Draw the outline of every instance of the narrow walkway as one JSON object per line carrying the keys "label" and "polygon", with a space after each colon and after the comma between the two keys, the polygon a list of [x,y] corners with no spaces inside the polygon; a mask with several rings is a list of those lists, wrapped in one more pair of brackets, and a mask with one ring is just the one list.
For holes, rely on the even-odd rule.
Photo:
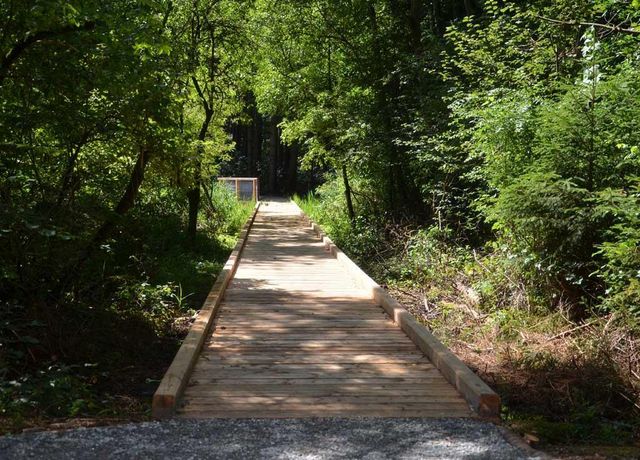
{"label": "narrow walkway", "polygon": [[325,251],[315,234],[303,222],[296,207],[292,203],[271,201],[263,203],[252,228],[237,271],[227,290],[211,334],[203,348],[188,385],[178,415],[185,417],[241,418],[340,417],[366,416],[383,417],[466,417],[474,415],[466,402],[416,346],[371,298],[370,294],[359,289],[343,266]]}

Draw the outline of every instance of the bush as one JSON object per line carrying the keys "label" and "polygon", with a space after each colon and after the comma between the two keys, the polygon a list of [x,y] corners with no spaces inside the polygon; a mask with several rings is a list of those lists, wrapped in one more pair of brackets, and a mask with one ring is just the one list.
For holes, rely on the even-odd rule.
{"label": "bush", "polygon": [[[637,102],[640,92],[640,72],[623,65],[616,73],[593,80],[586,80],[551,96],[531,96],[528,90],[507,91],[501,97],[493,98],[474,112],[478,120],[474,135],[477,149],[486,160],[485,174],[496,192],[486,197],[481,208],[498,233],[511,244],[513,253],[526,251],[541,270],[540,282],[548,282],[549,297],[564,295],[571,303],[593,308],[608,293],[622,292],[619,278],[632,276],[640,266],[630,251],[626,251],[635,241],[630,209],[635,198],[629,191],[640,173],[637,147],[640,143],[640,134],[633,124],[640,115]],[[630,300],[635,296],[633,285],[629,283]]]}
{"label": "bush", "polygon": [[239,202],[235,194],[226,185],[215,182],[211,188],[211,193],[209,199],[205,199],[204,205],[205,213],[205,217],[203,225],[207,231],[216,234],[222,233],[235,235],[240,229],[247,219],[255,203],[249,202]]}
{"label": "bush", "polygon": [[58,417],[71,417],[95,411],[99,406],[94,392],[91,386],[94,379],[87,371],[93,369],[95,365],[89,364],[82,366],[69,366],[62,364],[50,364],[44,366],[34,374],[25,374],[14,380],[0,380],[0,415],[17,419],[29,416],[35,411],[45,416]]}
{"label": "bush", "polygon": [[609,218],[612,222],[606,233],[606,240],[601,244],[599,253],[606,262],[598,271],[598,275],[605,281],[607,288],[603,300],[603,308],[610,311],[627,311],[632,313],[640,323],[640,182],[637,182],[627,190],[619,190],[607,189],[598,194],[596,211],[605,218]]}

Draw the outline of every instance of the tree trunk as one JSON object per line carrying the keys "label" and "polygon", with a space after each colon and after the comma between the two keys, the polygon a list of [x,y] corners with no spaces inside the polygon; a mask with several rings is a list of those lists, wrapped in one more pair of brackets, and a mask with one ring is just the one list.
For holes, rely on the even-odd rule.
{"label": "tree trunk", "polygon": [[442,18],[440,0],[432,0],[432,12],[431,16],[432,32],[436,35],[440,37],[443,35],[442,25]]}
{"label": "tree trunk", "polygon": [[[419,53],[421,50],[421,41],[422,35],[421,24],[423,17],[422,1],[418,0],[410,0],[408,20],[413,51]],[[434,5],[439,0],[433,0]]]}
{"label": "tree trunk", "polygon": [[475,14],[475,10],[473,0],[464,0],[465,11],[467,16],[470,16]]}
{"label": "tree trunk", "polygon": [[138,195],[140,187],[144,179],[144,171],[150,159],[150,152],[148,148],[144,146],[140,151],[125,191],[112,214],[97,231],[76,262],[73,266],[67,273],[73,276],[86,262],[97,248],[103,243],[113,230],[117,222],[118,218],[127,213],[133,206]]}
{"label": "tree trunk", "polygon": [[[384,78],[386,71],[382,66],[384,62],[382,54],[382,50],[380,32],[377,20],[377,14],[373,2],[369,2],[368,13],[372,38],[373,53],[375,61],[372,67],[373,78],[375,82],[377,108],[381,118],[383,133],[384,152],[386,167],[387,168],[386,181],[387,209],[394,209],[395,201],[393,171],[393,164],[397,156],[395,151],[396,147],[393,141],[393,121],[391,117],[393,110],[392,104],[393,100],[389,90],[390,83],[384,82]],[[394,86],[397,81],[397,77],[394,77]]]}
{"label": "tree trunk", "polygon": [[255,98],[251,92],[247,99],[247,101],[249,108],[249,114],[251,118],[250,124],[247,127],[247,145],[248,171],[249,175],[253,177],[257,176],[258,170],[257,166],[260,158],[261,142],[261,118],[256,106]]}
{"label": "tree trunk", "polygon": [[353,225],[355,221],[355,213],[352,198],[352,193],[348,177],[346,165],[342,165],[342,176],[344,184],[345,190],[345,196],[347,207],[348,214],[351,224]]}
{"label": "tree trunk", "polygon": [[292,194],[296,193],[297,189],[297,172],[299,149],[298,144],[293,143],[289,149],[289,153],[288,172],[287,176],[288,186],[288,193]]}
{"label": "tree trunk", "polygon": [[56,206],[60,207],[68,194],[68,191],[71,185],[76,164],[81,148],[82,147],[78,146],[72,150],[66,164],[59,187],[58,195],[56,201]]}
{"label": "tree trunk", "polygon": [[278,156],[279,139],[277,121],[276,117],[272,117],[270,121],[269,151],[270,152],[269,161],[269,174],[268,181],[269,193],[275,194],[277,190]]}
{"label": "tree trunk", "polygon": [[[198,214],[200,206],[202,175],[202,162],[203,148],[200,144],[197,150],[197,154],[195,167],[193,187],[187,193],[189,207],[188,216],[187,236],[189,241],[193,246],[196,238]],[[205,116],[197,139],[202,142],[206,139],[206,135],[213,116],[213,110],[205,107]]]}
{"label": "tree trunk", "polygon": [[201,188],[201,174],[200,170],[201,168],[199,160],[196,166],[197,170],[194,179],[195,185],[187,193],[188,203],[189,207],[188,214],[188,219],[187,236],[190,244],[193,245],[195,242],[197,231],[197,227],[198,213],[200,205]]}

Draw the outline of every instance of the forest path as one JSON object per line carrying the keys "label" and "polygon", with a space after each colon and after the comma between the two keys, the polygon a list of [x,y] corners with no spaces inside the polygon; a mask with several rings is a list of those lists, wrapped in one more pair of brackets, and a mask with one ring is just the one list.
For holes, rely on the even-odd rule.
{"label": "forest path", "polygon": [[236,273],[226,290],[216,318],[195,365],[177,413],[180,417],[226,418],[352,417],[357,416],[392,417],[471,417],[473,413],[465,400],[406,334],[398,327],[372,298],[371,293],[359,287],[353,277],[340,262],[328,252],[314,231],[305,224],[298,207],[292,201],[263,201],[248,236]]}

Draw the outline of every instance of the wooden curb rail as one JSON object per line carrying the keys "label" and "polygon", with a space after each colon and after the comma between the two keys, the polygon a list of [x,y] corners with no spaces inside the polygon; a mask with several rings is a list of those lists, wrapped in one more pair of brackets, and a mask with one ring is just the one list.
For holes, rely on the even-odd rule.
{"label": "wooden curb rail", "polygon": [[334,244],[332,240],[298,207],[302,217],[323,242],[327,251],[337,259],[354,278],[357,283],[363,288],[371,291],[372,298],[381,305],[392,319],[427,356],[433,364],[467,401],[474,411],[483,417],[494,418],[498,417],[500,413],[500,397],[479,377],[467,367],[464,363],[421,324],[395,299],[390,295]]}
{"label": "wooden curb rail", "polygon": [[187,335],[153,397],[152,408],[152,415],[157,418],[166,418],[174,414],[188,381],[221,302],[224,292],[237,269],[250,230],[261,203],[257,202],[252,214],[242,228],[237,243],[214,284]]}

